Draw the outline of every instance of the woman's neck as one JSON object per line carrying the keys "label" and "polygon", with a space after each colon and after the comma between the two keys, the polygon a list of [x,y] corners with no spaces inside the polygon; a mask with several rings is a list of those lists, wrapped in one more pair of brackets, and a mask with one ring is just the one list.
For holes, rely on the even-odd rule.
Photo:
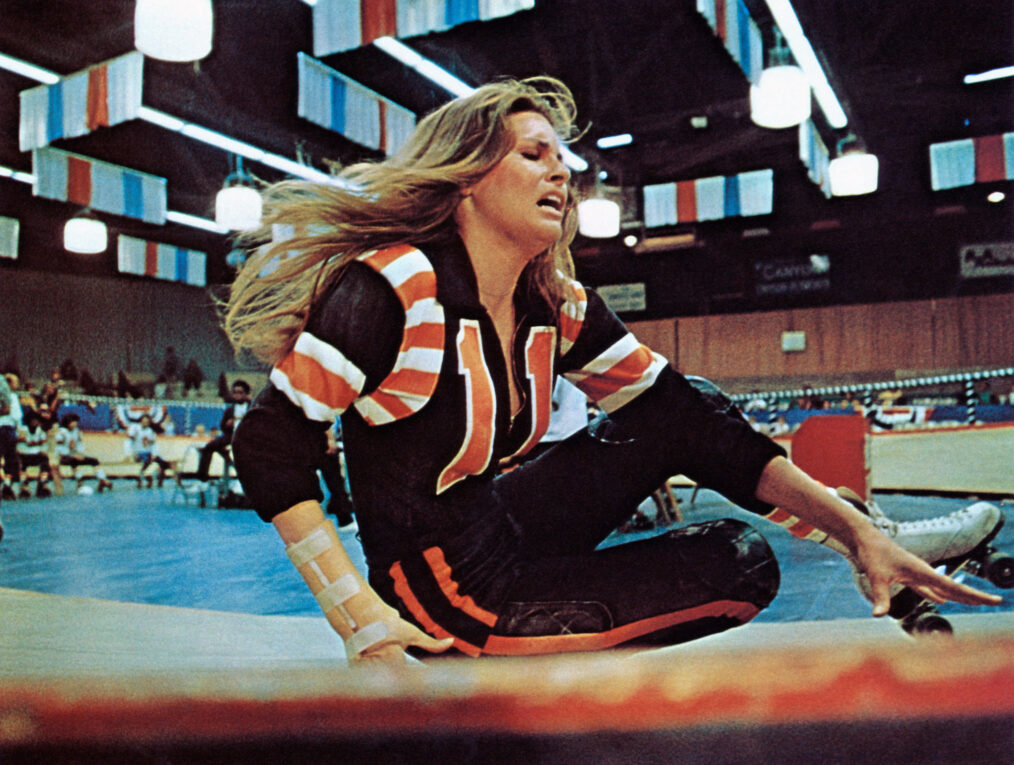
{"label": "woman's neck", "polygon": [[531,258],[527,253],[522,253],[514,243],[495,236],[485,236],[481,233],[470,233],[462,232],[461,236],[473,268],[476,278],[480,301],[491,315],[501,315],[512,306],[514,293],[521,274]]}

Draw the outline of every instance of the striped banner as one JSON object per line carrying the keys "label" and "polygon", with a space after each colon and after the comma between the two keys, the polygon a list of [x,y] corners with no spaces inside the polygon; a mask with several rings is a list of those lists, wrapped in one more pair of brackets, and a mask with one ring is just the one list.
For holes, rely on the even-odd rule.
{"label": "striped banner", "polygon": [[166,244],[123,235],[118,235],[117,263],[119,272],[152,277],[165,280],[180,282],[195,286],[206,286],[206,253]]}
{"label": "striped banner", "polygon": [[722,41],[727,50],[751,83],[757,83],[764,67],[764,56],[763,39],[759,26],[750,14],[743,0],[697,0],[697,10],[706,20],[714,32]]}
{"label": "striped banner", "polygon": [[390,36],[402,38],[444,30],[463,23],[506,16],[535,7],[535,0],[318,0],[313,9],[314,55],[320,57],[366,45],[379,37]]}
{"label": "striped banner", "polygon": [[19,140],[21,152],[45,146],[57,139],[75,137],[87,134],[100,127],[113,125],[136,118],[142,104],[143,54],[137,50],[62,78],[54,85],[41,85],[21,92]]}
{"label": "striped banner", "polygon": [[14,259],[18,258],[19,230],[20,225],[18,219],[2,216],[0,216],[0,257]]}
{"label": "striped banner", "polygon": [[166,179],[50,147],[44,147],[33,150],[34,195],[77,204],[110,213],[140,219],[150,223],[164,224],[166,220],[167,197]]}
{"label": "striped banner", "polygon": [[414,130],[416,119],[413,112],[389,100],[304,53],[298,53],[298,115],[314,123],[339,133],[361,145],[390,154],[397,150]]}
{"label": "striped banner", "polygon": [[809,179],[820,188],[826,198],[831,198],[829,169],[830,159],[830,153],[815,126],[812,120],[808,119],[799,125],[799,155],[803,164],[807,169]]}
{"label": "striped banner", "polygon": [[1014,132],[985,136],[931,144],[929,149],[932,190],[938,190],[983,183],[1014,179]]}
{"label": "striped banner", "polygon": [[731,176],[717,176],[691,180],[644,186],[644,223],[647,228],[691,222],[715,220],[732,217],[770,214],[773,209],[773,169],[764,169]]}

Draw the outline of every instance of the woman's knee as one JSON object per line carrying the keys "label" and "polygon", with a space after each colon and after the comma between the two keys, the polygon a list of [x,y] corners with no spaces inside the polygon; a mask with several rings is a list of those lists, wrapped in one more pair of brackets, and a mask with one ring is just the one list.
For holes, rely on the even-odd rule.
{"label": "woman's knee", "polygon": [[749,524],[733,519],[722,519],[689,526],[670,532],[676,538],[681,538],[688,542],[693,539],[694,544],[688,545],[684,555],[690,558],[686,562],[701,581],[720,598],[751,603],[759,609],[766,608],[777,594],[780,582],[780,570],[773,551],[765,538]]}

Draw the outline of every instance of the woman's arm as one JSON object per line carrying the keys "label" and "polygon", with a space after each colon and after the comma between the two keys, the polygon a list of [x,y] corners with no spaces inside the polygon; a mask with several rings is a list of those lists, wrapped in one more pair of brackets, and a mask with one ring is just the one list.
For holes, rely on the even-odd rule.
{"label": "woman's arm", "polygon": [[349,661],[378,660],[394,664],[405,663],[404,649],[412,645],[433,652],[445,651],[453,644],[453,638],[437,640],[401,618],[396,610],[381,600],[355,567],[341,543],[334,525],[325,519],[320,503],[307,500],[275,516],[272,522],[279,535],[286,544],[286,552],[316,598],[328,621],[345,642],[346,655]]}
{"label": "woman's arm", "polygon": [[778,506],[827,533],[843,545],[857,567],[867,575],[871,588],[875,616],[884,616],[889,610],[891,584],[903,584],[937,603],[950,600],[973,605],[997,605],[1002,599],[959,583],[937,572],[926,562],[905,550],[875,527],[865,516],[846,502],[833,495],[785,458],[776,456],[764,468],[755,494],[759,500]]}

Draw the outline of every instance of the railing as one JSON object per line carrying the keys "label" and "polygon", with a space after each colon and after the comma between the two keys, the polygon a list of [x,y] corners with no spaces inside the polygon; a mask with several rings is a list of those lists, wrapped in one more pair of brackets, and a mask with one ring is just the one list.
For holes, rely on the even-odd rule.
{"label": "railing", "polygon": [[[771,422],[783,415],[789,427],[797,424],[808,416],[839,413],[853,407],[872,417],[882,417],[881,423],[891,426],[945,424],[973,425],[977,423],[1014,421],[1014,397],[1010,396],[1006,401],[992,403],[980,402],[976,387],[977,382],[1014,377],[1014,366],[987,370],[881,381],[770,390],[729,396],[740,407],[758,416],[762,410]],[[960,392],[949,395],[925,390],[920,397],[911,395],[922,389],[938,388],[947,385],[960,385]],[[786,402],[811,401],[816,397],[831,405],[820,408],[807,408],[792,405]],[[900,395],[888,403],[879,400],[882,394],[896,391]],[[906,412],[890,412],[903,408],[911,409],[911,421],[905,421]]]}

